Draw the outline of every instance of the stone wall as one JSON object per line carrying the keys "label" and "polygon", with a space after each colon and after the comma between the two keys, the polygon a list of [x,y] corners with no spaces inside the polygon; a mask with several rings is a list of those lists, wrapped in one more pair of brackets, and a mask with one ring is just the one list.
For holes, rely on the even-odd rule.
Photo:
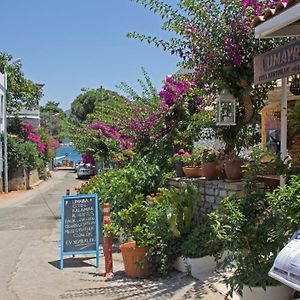
{"label": "stone wall", "polygon": [[36,169],[31,171],[30,170],[29,179],[29,183],[26,183],[25,174],[24,175],[24,170],[22,167],[18,167],[20,168],[17,168],[9,180],[8,188],[10,192],[11,191],[26,190],[26,188],[30,188],[31,186],[35,184],[39,181],[38,172]]}
{"label": "stone wall", "polygon": [[241,194],[243,187],[244,183],[241,181],[227,181],[226,179],[218,180],[207,180],[203,177],[199,178],[187,178],[184,177],[180,178],[174,178],[170,179],[169,184],[172,186],[180,188],[183,183],[193,184],[197,187],[201,195],[201,199],[195,199],[194,204],[193,202],[194,217],[197,221],[200,217],[200,214],[206,214],[211,212],[217,209],[219,205],[221,200],[226,197],[233,194]]}

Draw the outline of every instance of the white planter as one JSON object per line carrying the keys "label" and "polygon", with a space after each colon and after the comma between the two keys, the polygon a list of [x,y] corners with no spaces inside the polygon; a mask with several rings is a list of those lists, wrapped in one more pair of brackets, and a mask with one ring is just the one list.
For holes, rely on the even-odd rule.
{"label": "white planter", "polygon": [[286,300],[290,299],[292,291],[291,288],[290,288],[286,286],[283,285],[279,286],[270,286],[266,288],[266,292],[264,289],[260,287],[252,288],[252,290],[251,291],[248,287],[243,289],[243,297],[237,295],[235,296],[237,297],[232,299],[243,300],[256,300],[260,299],[267,300]]}
{"label": "white planter", "polygon": [[191,275],[196,278],[202,281],[206,280],[213,275],[217,265],[214,259],[214,257],[210,256],[204,256],[206,257],[196,258],[188,258],[189,265],[191,266]]}
{"label": "white planter", "polygon": [[[261,287],[257,287],[251,288],[245,287],[243,290],[243,297],[238,294],[234,292],[232,298],[229,297],[228,299],[233,300],[289,300],[291,296],[292,289],[283,285],[278,286],[267,286],[266,291]],[[229,289],[224,282],[224,276],[229,274],[224,273],[222,274],[217,274],[213,280],[209,280],[213,287],[215,289],[222,294],[226,295]]]}
{"label": "white planter", "polygon": [[204,256],[206,257],[196,258],[188,258],[180,257],[175,261],[174,266],[175,269],[181,272],[189,273],[192,276],[202,281],[206,280],[208,277],[212,276],[214,271],[216,267],[216,263],[213,257],[209,256]]}
{"label": "white planter", "polygon": [[173,265],[176,270],[180,272],[188,272],[189,265],[187,259],[183,257],[178,257],[174,263]]}

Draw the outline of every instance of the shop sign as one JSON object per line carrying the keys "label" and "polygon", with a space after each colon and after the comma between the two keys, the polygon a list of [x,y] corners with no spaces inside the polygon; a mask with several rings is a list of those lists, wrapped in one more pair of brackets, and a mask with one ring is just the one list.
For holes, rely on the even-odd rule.
{"label": "shop sign", "polygon": [[254,84],[260,84],[272,81],[281,78],[300,73],[300,40],[296,40],[288,44],[275,49],[265,53],[259,55],[254,58]]}

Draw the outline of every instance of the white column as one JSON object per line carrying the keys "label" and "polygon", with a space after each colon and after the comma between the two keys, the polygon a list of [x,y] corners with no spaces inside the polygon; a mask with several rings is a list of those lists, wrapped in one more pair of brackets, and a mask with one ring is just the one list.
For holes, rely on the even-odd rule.
{"label": "white column", "polygon": [[[281,148],[280,150],[281,154],[281,158],[284,159],[287,157],[287,77],[283,78],[282,79],[282,87],[281,106],[281,138],[280,136],[281,145],[280,143]],[[285,183],[284,177],[280,175],[280,186],[283,186]]]}

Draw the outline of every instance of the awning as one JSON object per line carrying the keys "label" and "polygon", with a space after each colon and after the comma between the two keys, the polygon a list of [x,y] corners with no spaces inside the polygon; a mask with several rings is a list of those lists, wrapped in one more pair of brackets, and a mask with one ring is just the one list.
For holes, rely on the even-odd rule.
{"label": "awning", "polygon": [[300,0],[288,0],[285,2],[278,2],[274,9],[267,9],[264,15],[255,17],[252,24],[255,29],[255,34],[256,38],[264,38],[283,37],[287,37],[300,36]]}

